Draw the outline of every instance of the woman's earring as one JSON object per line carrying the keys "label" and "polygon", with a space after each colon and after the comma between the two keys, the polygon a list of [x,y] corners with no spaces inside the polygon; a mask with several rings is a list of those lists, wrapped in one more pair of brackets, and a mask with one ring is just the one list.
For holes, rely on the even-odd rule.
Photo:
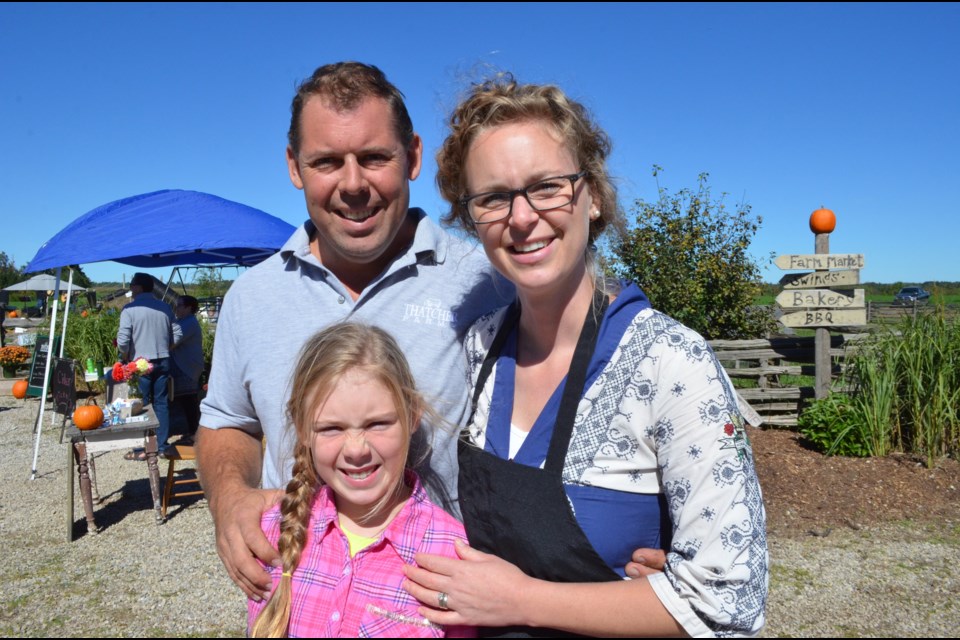
{"label": "woman's earring", "polygon": [[589,218],[592,220],[597,220],[600,216],[601,215],[599,210],[595,208],[590,211]]}

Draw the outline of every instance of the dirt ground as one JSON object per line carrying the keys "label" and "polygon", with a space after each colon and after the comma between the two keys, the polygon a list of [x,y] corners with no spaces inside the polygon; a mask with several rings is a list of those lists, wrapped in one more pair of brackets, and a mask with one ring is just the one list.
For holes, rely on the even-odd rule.
{"label": "dirt ground", "polygon": [[942,459],[933,469],[927,469],[920,458],[897,454],[881,458],[851,458],[835,456],[828,457],[804,447],[798,434],[790,430],[750,428],[748,432],[753,447],[767,514],[768,532],[784,537],[823,536],[842,528],[858,530],[862,527],[908,520],[917,521],[960,521],[960,460]]}

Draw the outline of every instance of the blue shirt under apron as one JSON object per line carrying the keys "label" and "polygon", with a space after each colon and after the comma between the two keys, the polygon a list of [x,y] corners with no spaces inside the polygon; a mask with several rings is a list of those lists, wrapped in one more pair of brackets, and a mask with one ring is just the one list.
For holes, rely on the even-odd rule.
{"label": "blue shirt under apron", "polygon": [[[576,519],[594,548],[612,570],[624,577],[624,568],[636,548],[668,548],[671,530],[664,494],[642,494],[564,483],[565,491],[572,505]],[[497,364],[484,450],[503,459],[508,459],[515,380],[517,341],[517,330],[515,327],[504,344]],[[588,367],[585,389],[591,386],[604,369],[636,314],[651,305],[637,285],[628,284],[610,305],[601,323],[596,346]],[[534,467],[541,467],[545,462],[566,378],[563,379],[547,403],[512,461]]]}

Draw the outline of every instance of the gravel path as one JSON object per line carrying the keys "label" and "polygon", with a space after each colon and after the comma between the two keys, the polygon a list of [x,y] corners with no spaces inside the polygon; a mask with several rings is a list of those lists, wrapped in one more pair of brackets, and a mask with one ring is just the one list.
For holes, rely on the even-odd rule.
{"label": "gravel path", "polygon": [[[44,417],[36,479],[30,480],[34,448],[33,423],[39,403],[36,399],[16,400],[0,389],[0,533],[6,561],[0,567],[0,637],[120,636],[125,637],[244,636],[246,600],[225,575],[214,548],[212,523],[203,499],[185,498],[174,501],[165,524],[156,526],[144,464],[125,461],[120,451],[101,454],[97,460],[98,484],[104,502],[94,508],[102,533],[87,536],[78,488],[74,516],[78,540],[66,542],[66,445],[58,442],[59,428]],[[941,522],[935,525],[906,525],[873,529],[835,531],[826,537],[797,540],[771,538],[772,573],[766,637],[953,637],[960,629],[960,523]],[[165,474],[167,462],[161,461],[161,475]]]}

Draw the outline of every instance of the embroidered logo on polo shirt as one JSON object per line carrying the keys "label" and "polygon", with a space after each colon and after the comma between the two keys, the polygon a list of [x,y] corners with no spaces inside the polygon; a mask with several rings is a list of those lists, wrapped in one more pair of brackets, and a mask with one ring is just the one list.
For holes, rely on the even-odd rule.
{"label": "embroidered logo on polo shirt", "polygon": [[456,319],[456,314],[450,310],[443,308],[441,299],[427,299],[423,305],[409,303],[404,305],[404,312],[402,320],[421,324],[433,325],[442,327],[453,325]]}

